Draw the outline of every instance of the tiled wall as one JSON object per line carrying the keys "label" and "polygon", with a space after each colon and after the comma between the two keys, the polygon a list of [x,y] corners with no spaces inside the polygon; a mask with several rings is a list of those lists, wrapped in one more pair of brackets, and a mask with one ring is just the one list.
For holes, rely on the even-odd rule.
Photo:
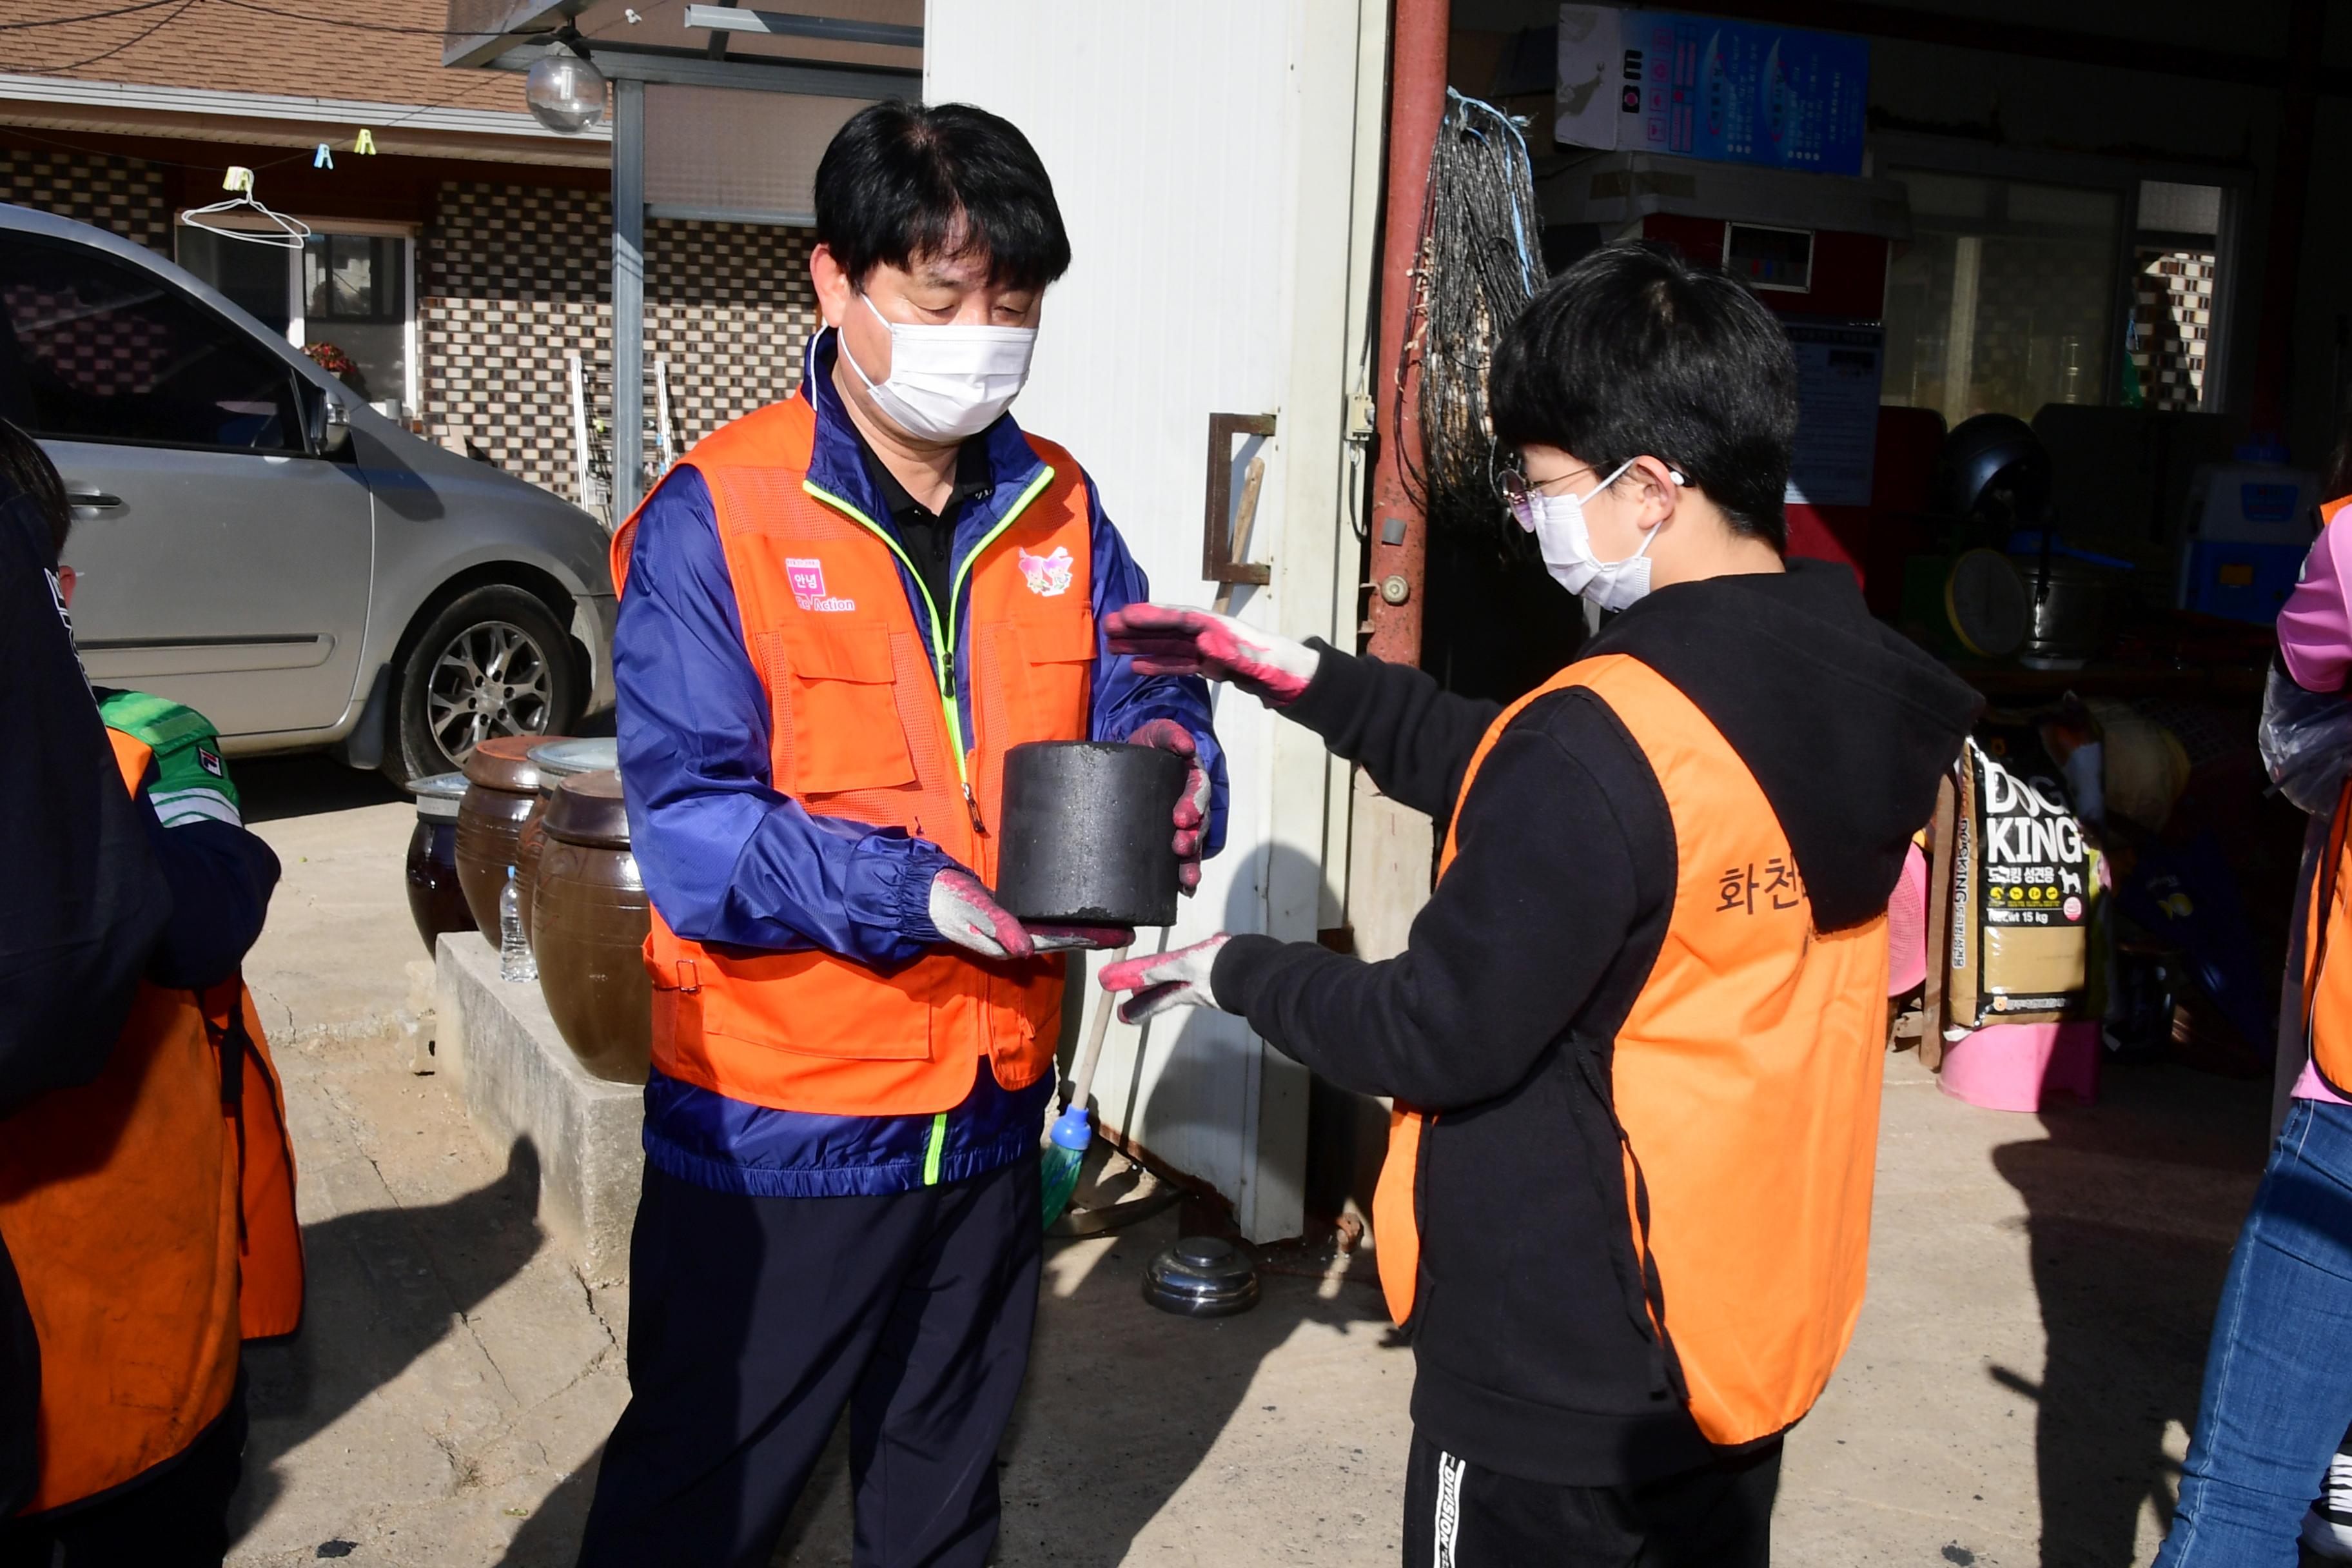
{"label": "tiled wall", "polygon": [[[571,405],[566,353],[578,351],[587,363],[600,443],[610,443],[610,206],[601,194],[516,185],[445,184],[420,256],[419,288],[427,432],[479,452],[509,471],[574,499]],[[667,362],[675,438],[680,451],[731,417],[789,395],[797,383],[802,346],[816,320],[806,272],[807,230],[657,220],[647,224],[646,427],[653,431],[655,360]]]}
{"label": "tiled wall", "polygon": [[172,253],[172,210],[162,170],[145,162],[92,153],[0,148],[0,201],[36,208],[100,226],[168,256]]}
{"label": "tiled wall", "polygon": [[2194,411],[2201,406],[2212,319],[2217,258],[2214,252],[2147,249],[2139,252],[2135,304],[2138,342],[2132,357],[2137,368],[2147,408]]}

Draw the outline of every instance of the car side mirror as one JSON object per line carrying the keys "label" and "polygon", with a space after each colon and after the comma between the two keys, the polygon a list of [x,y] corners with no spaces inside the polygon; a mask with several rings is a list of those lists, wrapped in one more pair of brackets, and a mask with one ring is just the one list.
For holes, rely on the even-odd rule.
{"label": "car side mirror", "polygon": [[339,458],[350,448],[352,436],[348,409],[339,398],[314,387],[306,387],[305,392],[305,420],[310,445],[313,452],[323,457]]}

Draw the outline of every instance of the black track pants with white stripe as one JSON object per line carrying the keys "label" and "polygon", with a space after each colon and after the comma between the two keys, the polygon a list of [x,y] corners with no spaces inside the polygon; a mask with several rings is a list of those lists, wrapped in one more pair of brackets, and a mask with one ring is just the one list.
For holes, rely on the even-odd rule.
{"label": "black track pants with white stripe", "polygon": [[1404,1505],[1403,1568],[1769,1568],[1770,1516],[1779,1479],[1781,1448],[1778,1442],[1729,1461],[1637,1484],[1591,1487],[1559,1485],[1506,1476],[1454,1458],[1416,1430],[1409,1460]]}

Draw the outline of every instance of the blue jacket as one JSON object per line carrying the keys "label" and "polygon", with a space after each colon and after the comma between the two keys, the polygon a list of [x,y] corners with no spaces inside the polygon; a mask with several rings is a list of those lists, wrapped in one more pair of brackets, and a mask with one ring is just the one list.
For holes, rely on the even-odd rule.
{"label": "blue jacket", "polygon": [[[651,899],[673,931],[692,940],[782,952],[814,947],[879,967],[903,962],[941,940],[928,916],[928,884],[951,859],[931,842],[835,817],[815,817],[770,786],[769,701],[749,656],[709,492],[699,474],[682,465],[665,477],[641,510],[615,636],[618,749],[635,856]],[[670,1175],[721,1190],[782,1197],[880,1194],[975,1175],[1021,1158],[1037,1143],[1053,1079],[1010,1095],[982,1070],[969,1099],[947,1116],[835,1117],[753,1106],[654,1072],[647,1086],[644,1142],[649,1160]],[[1153,718],[1173,718],[1195,736],[1213,784],[1209,852],[1222,845],[1227,784],[1202,681],[1136,675],[1129,661],[1098,647],[1092,684],[1091,738],[1121,741]],[[835,337],[829,331],[813,340],[800,392],[817,411],[810,479],[877,519],[888,520],[831,379]],[[954,520],[957,563],[1043,466],[1009,416],[977,437],[988,458],[991,487],[963,503]],[[1150,592],[1089,481],[1096,620]],[[958,697],[971,724],[970,660],[957,649]],[[919,620],[921,594],[902,563],[901,586]]]}

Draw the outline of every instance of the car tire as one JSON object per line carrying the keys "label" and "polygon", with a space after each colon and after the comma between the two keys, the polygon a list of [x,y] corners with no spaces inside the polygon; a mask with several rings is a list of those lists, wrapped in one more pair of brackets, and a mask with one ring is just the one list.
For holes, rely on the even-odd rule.
{"label": "car tire", "polygon": [[395,668],[392,690],[392,729],[382,769],[396,784],[461,767],[474,742],[498,734],[567,734],[582,710],[581,680],[572,645],[562,626],[540,599],[518,586],[493,584],[469,589],[439,609],[408,642]]}

